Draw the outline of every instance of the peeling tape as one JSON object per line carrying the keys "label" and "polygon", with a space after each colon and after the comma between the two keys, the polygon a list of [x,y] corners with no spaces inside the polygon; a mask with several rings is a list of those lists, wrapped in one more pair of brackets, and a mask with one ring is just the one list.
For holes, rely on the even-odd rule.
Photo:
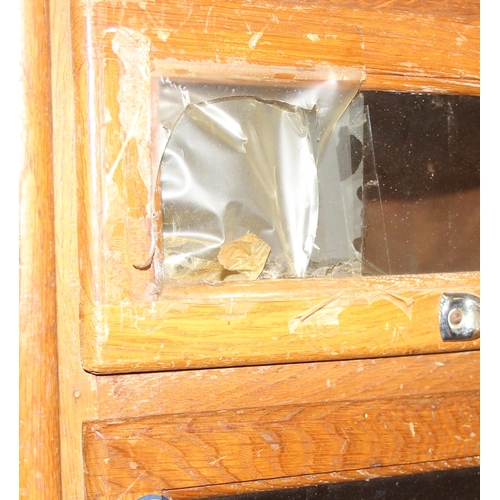
{"label": "peeling tape", "polygon": [[316,42],[320,41],[318,34],[314,34],[310,33],[305,35],[308,39],[314,42]]}
{"label": "peeling tape", "polygon": [[135,138],[139,152],[139,160],[137,168],[145,186],[150,186],[151,176],[149,159],[150,125],[151,118],[150,103],[151,86],[150,57],[151,42],[149,38],[138,32],[125,28],[118,28],[112,42],[112,48],[120,60],[121,70],[118,94],[117,98],[120,105],[119,119],[125,133],[125,143]]}
{"label": "peeling tape", "polygon": [[340,327],[339,319],[339,315],[347,308],[354,305],[365,304],[369,306],[375,302],[382,301],[390,302],[400,310],[411,320],[412,316],[412,306],[414,301],[410,298],[406,298],[384,291],[365,291],[361,293],[359,290],[344,290],[335,294],[299,315],[294,317],[289,320],[289,331],[291,334],[296,333],[303,333],[305,327],[316,327],[320,328],[329,327]]}
{"label": "peeling tape", "polygon": [[[151,135],[151,109],[150,105],[151,91],[151,67],[150,60],[151,40],[139,32],[122,27],[117,29],[112,42],[112,49],[119,59],[120,63],[120,78],[117,99],[120,105],[119,118],[125,136],[122,142],[122,147],[107,176],[107,183],[112,182],[114,172],[121,162],[127,146],[131,141],[135,142],[138,157],[136,168],[147,190],[149,200],[146,208],[147,216],[151,223],[151,231],[153,231],[154,203],[155,187],[160,165],[151,167],[150,153]],[[150,249],[144,262],[135,266],[140,269],[148,268],[153,258],[157,235],[152,232]]]}
{"label": "peeling tape", "polygon": [[252,303],[240,303],[231,301],[224,304],[225,314],[216,316],[219,319],[225,321],[234,321],[238,320],[245,319],[252,308],[254,304]]}
{"label": "peeling tape", "polygon": [[263,35],[263,31],[259,31],[261,32],[257,32],[253,33],[251,38],[248,43],[248,46],[252,49],[254,49],[256,47],[257,43],[259,40]]}

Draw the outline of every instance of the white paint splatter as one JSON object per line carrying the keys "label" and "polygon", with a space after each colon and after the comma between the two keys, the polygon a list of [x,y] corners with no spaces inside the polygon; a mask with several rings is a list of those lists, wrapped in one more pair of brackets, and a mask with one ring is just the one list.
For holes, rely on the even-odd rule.
{"label": "white paint splatter", "polygon": [[105,108],[104,117],[105,115],[105,124],[109,124],[112,120],[112,117],[110,112],[108,108]]}
{"label": "white paint splatter", "polygon": [[412,434],[413,437],[415,437],[414,423],[412,422],[409,423],[410,430]]}
{"label": "white paint splatter", "polygon": [[254,49],[256,47],[257,43],[259,40],[263,35],[263,31],[261,31],[259,32],[253,33],[252,37],[251,38],[248,43],[249,47],[252,49]]}
{"label": "white paint splatter", "polygon": [[305,37],[314,42],[316,42],[320,40],[318,34],[310,34],[310,33],[304,36],[307,36]]}
{"label": "white paint splatter", "polygon": [[163,29],[153,29],[152,32],[156,34],[160,40],[164,42],[167,41],[170,36],[172,32],[171,30]]}

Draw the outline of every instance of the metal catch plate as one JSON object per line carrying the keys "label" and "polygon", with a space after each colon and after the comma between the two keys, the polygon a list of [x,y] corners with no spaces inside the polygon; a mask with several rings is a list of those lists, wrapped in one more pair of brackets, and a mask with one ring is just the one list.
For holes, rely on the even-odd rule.
{"label": "metal catch plate", "polygon": [[465,293],[444,293],[441,298],[440,305],[439,321],[441,334],[443,341],[455,341],[472,340],[480,337],[480,299],[477,295]]}

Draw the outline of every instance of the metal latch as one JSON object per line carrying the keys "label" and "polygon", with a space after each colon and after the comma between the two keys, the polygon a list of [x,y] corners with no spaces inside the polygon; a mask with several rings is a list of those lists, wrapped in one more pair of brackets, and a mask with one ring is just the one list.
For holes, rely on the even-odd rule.
{"label": "metal latch", "polygon": [[441,334],[443,341],[459,341],[477,339],[480,335],[480,299],[477,295],[466,293],[445,293],[441,296],[440,305],[439,321]]}

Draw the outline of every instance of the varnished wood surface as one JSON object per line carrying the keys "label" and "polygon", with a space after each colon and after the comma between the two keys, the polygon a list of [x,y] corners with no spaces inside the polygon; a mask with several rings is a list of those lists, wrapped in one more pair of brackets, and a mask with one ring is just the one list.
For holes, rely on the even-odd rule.
{"label": "varnished wood surface", "polygon": [[391,466],[475,456],[479,455],[479,404],[478,391],[407,399],[382,399],[341,404],[303,405],[163,417],[154,417],[116,423],[93,422],[84,424],[84,441],[87,496],[120,494],[126,492],[184,488],[192,486],[214,485],[367,468],[375,466]]}
{"label": "varnished wood surface", "polygon": [[[82,361],[88,372],[111,373],[368,357],[477,348],[479,344],[442,344],[438,339],[436,308],[445,284],[434,287],[428,282],[399,299],[400,285],[380,290],[376,279],[350,291],[351,283],[332,280],[282,280],[275,284],[245,284],[241,287],[178,287],[162,284],[160,242],[152,268],[143,272],[133,265],[144,261],[150,246],[152,227],[158,227],[150,206],[153,169],[151,162],[151,121],[152,77],[169,71],[196,72],[194,62],[230,64],[250,69],[254,65],[312,68],[324,64],[363,68],[367,74],[365,88],[477,94],[479,87],[479,2],[424,2],[405,4],[315,0],[298,5],[285,2],[187,2],[173,6],[170,2],[92,2],[73,0],[72,7],[73,63],[76,87],[78,232],[81,287]],[[478,291],[478,273],[457,278],[463,291]],[[374,334],[380,340],[374,345],[370,338]],[[334,298],[343,289],[342,298]]]}
{"label": "varnished wood surface", "polygon": [[[72,98],[73,86],[71,71],[71,47],[69,37],[69,0],[51,0],[51,24],[54,107],[55,208],[56,250],[58,262],[57,276],[60,381],[61,436],[63,499],[80,500],[84,498],[83,481],[84,470],[81,441],[82,420],[118,418],[123,419],[165,414],[168,397],[172,397],[172,408],[177,413],[199,411],[196,396],[162,391],[161,383],[169,384],[183,391],[195,391],[196,383],[187,381],[190,374],[199,373],[203,391],[212,390],[225,401],[236,394],[223,386],[208,386],[206,381],[220,370],[207,370],[133,375],[118,375],[109,378],[87,374],[82,370],[78,343],[79,323],[78,307],[80,291],[79,287],[76,220],[77,198],[75,178],[81,174],[81,163],[75,164],[75,147],[86,148],[89,143],[82,126],[89,116],[86,102],[79,101],[77,107],[78,125],[75,129]],[[273,366],[221,370],[225,375],[236,369],[239,376],[231,376],[230,381],[242,395],[232,407],[236,412],[238,404],[246,409],[262,396],[262,406],[301,404],[302,400],[317,404],[325,396],[311,386],[322,379],[326,390],[327,372],[318,377],[313,375],[312,363],[305,371],[295,371],[303,365]],[[214,486],[188,488],[165,493],[172,498],[192,498],[320,483],[387,475],[416,473],[425,471],[474,466],[480,464],[477,457],[465,458],[408,465],[400,465],[321,474],[248,481]],[[471,17],[471,4],[467,2],[442,3],[444,2],[412,2],[412,9],[417,13],[432,7],[440,21],[442,15],[455,19],[458,25]],[[453,78],[447,82],[424,76],[412,78],[425,90],[430,80],[438,84],[434,91],[465,91],[467,80]],[[148,488],[142,492],[134,487],[120,497],[124,500],[134,500],[143,495],[162,492]],[[401,85],[408,90],[413,90],[399,75],[383,77],[388,86]],[[294,376],[305,377],[310,383],[303,386],[301,394],[293,394]],[[450,372],[463,373],[467,363],[449,364],[447,359],[445,365]],[[207,411],[217,411],[217,400],[206,396]],[[402,3],[393,2],[390,8],[395,12],[408,9]],[[177,294],[179,301],[188,301],[189,290]],[[465,56],[474,58],[475,49],[468,46]],[[180,38],[172,31],[172,40],[179,49]],[[89,191],[91,197],[100,192],[94,183]],[[263,394],[252,390],[250,385],[255,380]],[[141,398],[134,414],[133,397],[137,395]],[[85,33],[73,31],[73,35],[81,42]],[[101,240],[97,240],[96,252],[102,253]],[[80,243],[83,248],[88,244],[80,233]],[[477,93],[479,86],[473,82],[471,93]],[[429,382],[429,377],[413,372],[418,377]],[[429,388],[438,392],[438,380]],[[103,392],[117,390],[106,399]],[[86,219],[84,214],[84,221],[100,221],[99,217]],[[472,280],[474,287],[479,283],[479,275]],[[116,10],[122,8],[120,2],[114,2]],[[445,367],[436,365],[437,374]],[[182,13],[187,4],[178,5]],[[86,72],[80,68],[75,71],[81,75]],[[395,383],[391,395],[398,391]],[[117,93],[107,97],[111,102]],[[222,409],[231,409],[225,402]],[[116,495],[110,493],[108,497],[115,499]],[[153,402],[157,396],[159,407]],[[258,42],[267,42],[262,36]],[[175,377],[183,382],[174,383]],[[148,391],[152,399],[147,401]],[[367,85],[372,77],[368,74]],[[318,294],[329,294],[327,290]],[[441,57],[447,57],[444,50]],[[208,14],[209,6],[203,14]],[[116,175],[121,175],[119,168]],[[99,408],[96,400],[98,394]]]}
{"label": "varnished wood surface", "polygon": [[[365,68],[367,73],[365,89],[479,94],[479,1],[463,2],[452,0],[437,2],[433,0],[402,2],[395,1],[381,2],[344,0],[340,1],[318,0],[296,3],[277,0],[262,2],[200,0],[180,3],[145,1],[131,1],[124,4],[112,1],[94,2],[75,0],[75,24],[80,31],[81,43],[76,45],[78,69],[87,56],[114,57],[109,44],[103,44],[101,37],[105,30],[122,26],[140,32],[151,40],[151,59],[160,72],[161,61],[170,58],[189,63],[194,60],[239,64],[259,64],[279,66],[310,67],[320,63]],[[93,35],[89,50],[84,41],[85,22]]]}
{"label": "varnished wood surface", "polygon": [[123,373],[195,368],[360,358],[479,349],[480,341],[442,342],[439,327],[439,305],[442,292],[458,291],[479,294],[479,273],[305,280],[285,280],[265,283],[185,289],[170,301],[146,304],[126,302],[82,309],[83,329],[83,364],[88,370],[98,373]]}
{"label": "varnished wood surface", "polygon": [[21,15],[21,31],[20,36],[22,47],[22,87],[23,153],[20,177],[19,232],[20,249],[19,260],[19,439],[20,450],[19,498],[61,499],[58,375],[54,241],[51,92],[49,22],[48,2],[42,0],[35,2],[26,0],[20,3]]}
{"label": "varnished wood surface", "polygon": [[450,379],[454,379],[461,390],[477,390],[480,361],[480,351],[471,352],[398,357],[334,362],[305,363],[265,366],[108,376],[97,378],[98,415],[102,419],[130,419],[142,415],[158,415],[279,406],[301,403],[305,404],[346,401],[358,398],[361,392],[364,399],[373,399],[382,394],[386,397],[409,397],[422,391],[429,395],[450,391]]}
{"label": "varnished wood surface", "polygon": [[[343,407],[355,401],[363,401],[361,408],[372,408],[380,399],[404,401],[441,398],[457,391],[471,395],[469,403],[474,405],[478,402],[480,354],[473,351],[469,352],[392,358],[258,367],[249,367],[150,374],[124,375],[98,377],[99,416],[103,419],[119,420],[124,428],[131,424],[137,438],[133,446],[140,460],[144,450],[151,446],[150,435],[144,436],[144,429],[151,429],[150,420],[136,417],[157,416],[161,422],[177,421],[181,414],[188,421],[196,415],[212,412],[210,419],[222,412],[235,424],[249,411],[267,408],[270,416],[278,408],[303,407],[336,403]],[[284,476],[273,479],[256,477],[248,481],[175,489],[163,485],[161,472],[154,479],[139,465],[149,465],[135,460],[128,449],[114,452],[100,457],[126,457],[134,462],[146,478],[135,495],[128,492],[123,498],[135,499],[143,494],[160,494],[162,488],[168,488],[164,493],[171,499],[197,498],[292,487],[331,483],[478,465],[479,456],[388,466],[378,466],[349,470]],[[162,457],[170,456],[179,467],[192,455],[188,447],[203,444],[203,436],[199,436],[195,429],[188,426],[172,438],[176,444],[163,447]],[[464,430],[470,430],[468,439],[479,439],[477,423],[471,424],[451,411],[445,419],[458,418]],[[445,421],[440,421],[443,428],[429,435],[429,439],[448,439]],[[232,429],[237,434],[242,428],[251,427],[262,418],[250,417],[245,425],[237,425]],[[96,476],[101,476],[102,464],[91,463]],[[198,461],[184,467],[198,475]],[[105,481],[116,482],[111,467],[105,475]],[[283,429],[293,429],[293,420],[280,422]],[[249,464],[253,463],[254,454],[243,454]],[[314,446],[316,432],[312,432],[307,439]],[[135,476],[130,478],[131,491],[135,491]],[[108,445],[93,440],[93,445],[102,448]],[[442,407],[438,406],[432,418],[436,419]],[[102,498],[113,498],[113,494],[103,493]],[[177,473],[169,472],[168,477],[177,477]],[[218,423],[211,434],[221,429]],[[290,446],[302,446],[295,440]],[[413,431],[420,420],[415,419]],[[100,480],[95,477],[90,479],[95,483]],[[94,450],[85,449],[93,456]]]}
{"label": "varnished wood surface", "polygon": [[[480,466],[480,456],[405,465],[399,465],[395,467],[371,467],[367,469],[353,470],[320,474],[312,474],[283,478],[224,484],[213,486],[196,487],[173,490],[150,490],[141,492],[123,493],[119,495],[120,500],[137,500],[143,496],[154,495],[163,496],[171,500],[196,500],[215,497],[280,490],[281,495],[285,494],[284,489],[358,481],[366,481],[379,478],[394,477],[449,470],[476,467]],[[115,496],[106,494],[96,497],[100,500],[114,500]]]}
{"label": "varnished wood surface", "polygon": [[[158,494],[162,493],[172,500],[186,500],[234,495],[292,488],[313,486],[355,481],[364,481],[386,477],[394,477],[454,469],[459,469],[480,466],[480,456],[406,465],[399,465],[395,467],[372,467],[368,469],[351,470],[347,471],[264,480],[203,487],[188,488],[180,490],[168,490],[149,492]],[[141,495],[130,495],[121,497],[125,500],[137,500]]]}
{"label": "varnished wood surface", "polygon": [[[311,474],[319,474],[472,457],[479,455],[479,364],[476,352],[420,357],[419,382],[405,391],[405,386],[415,375],[415,365],[403,368],[405,360],[395,370],[393,360],[378,360],[378,373],[363,379],[352,375],[353,367],[369,369],[372,360],[344,363],[337,371],[345,371],[335,379],[335,369],[331,366],[330,389],[325,382],[317,400],[301,401],[296,392],[295,402],[266,402],[266,391],[261,389],[265,406],[240,408],[237,395],[233,409],[219,409],[232,403],[223,403],[217,411],[196,411],[161,415],[120,420],[86,422],[84,426],[85,463],[88,472],[87,495],[106,495],[137,491],[153,491],[283,478]],[[462,373],[455,360],[448,364],[449,357],[463,357]],[[258,405],[257,391],[253,396],[242,396],[251,404]],[[438,388],[430,379],[439,378],[443,385]],[[212,386],[226,385],[214,377]],[[174,400],[172,411],[179,409]],[[199,393],[202,400],[211,400]],[[444,369],[437,374],[437,367]]]}
{"label": "varnished wood surface", "polygon": [[96,418],[95,391],[96,378],[85,372],[81,366],[79,316],[80,285],[78,270],[78,241],[76,227],[76,180],[75,143],[77,136],[75,129],[75,106],[72,67],[71,34],[69,0],[50,0],[51,51],[52,61],[53,140],[54,186],[54,216],[56,275],[58,312],[57,317],[59,368],[60,425],[61,431],[61,464],[62,496],[63,500],[82,500],[84,492],[84,484],[82,458],[81,428],[83,420]]}
{"label": "varnished wood surface", "polygon": [[[143,496],[152,495],[163,496],[171,500],[194,500],[231,495],[279,490],[282,496],[287,493],[282,490],[290,488],[295,488],[355,481],[368,481],[374,479],[388,477],[394,477],[424,473],[474,467],[478,467],[480,462],[479,456],[460,459],[430,462],[392,467],[372,467],[368,469],[353,470],[341,472],[290,477],[277,479],[236,483],[213,486],[187,488],[179,490],[159,490],[131,493],[124,493],[119,496],[120,500],[137,500]],[[103,495],[97,498],[110,500],[116,497]]]}

